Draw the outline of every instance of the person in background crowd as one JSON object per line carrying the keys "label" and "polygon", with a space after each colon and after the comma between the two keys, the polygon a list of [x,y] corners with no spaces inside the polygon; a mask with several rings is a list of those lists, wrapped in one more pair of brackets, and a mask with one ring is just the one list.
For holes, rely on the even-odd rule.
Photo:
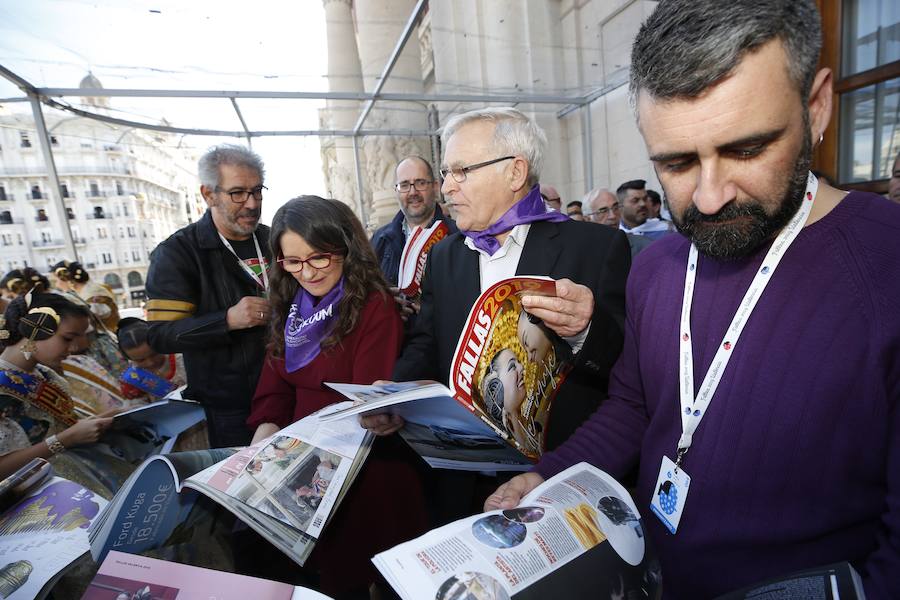
{"label": "person in background crowd", "polygon": [[416,227],[429,227],[439,220],[445,222],[451,234],[456,231],[456,226],[444,213],[436,201],[438,194],[439,183],[435,178],[431,164],[425,158],[418,156],[408,156],[398,164],[395,171],[396,181],[395,185],[400,209],[391,222],[377,230],[372,237],[371,243],[380,264],[383,275],[391,287],[391,291],[398,304],[405,319],[419,311],[419,304],[402,296],[397,286],[402,254],[410,233]]}
{"label": "person in background crowd", "polygon": [[[584,216],[587,221],[604,225],[615,229],[619,227],[621,207],[615,194],[604,188],[595,188],[587,193],[583,199],[583,205],[589,210]],[[653,240],[647,237],[627,233],[632,259],[642,250],[651,244]]]}
{"label": "person in background crowd", "polygon": [[[272,271],[270,297],[272,312],[268,350],[248,421],[257,442],[300,419],[342,399],[339,394],[325,387],[322,382],[367,384],[389,376],[400,349],[403,325],[360,222],[344,203],[306,195],[289,201],[277,211],[272,225],[271,252],[279,257]],[[415,464],[418,459],[397,436],[377,440],[360,475],[314,550],[308,565],[319,573],[321,590],[336,598],[368,598],[368,588],[378,577],[370,561],[373,555],[422,533],[426,527],[423,493]],[[391,494],[385,490],[404,490],[404,494]]]}
{"label": "person in background crowd", "polygon": [[627,233],[646,236],[654,240],[669,233],[671,229],[670,224],[655,217],[651,217],[651,211],[647,192],[645,188],[646,182],[639,179],[626,182],[620,185],[616,193],[621,209],[621,219],[619,228]]}
{"label": "person in background crowd", "polygon": [[211,447],[244,446],[250,441],[251,433],[245,425],[265,352],[265,328],[269,322],[270,312],[266,296],[268,285],[267,268],[271,261],[268,242],[269,228],[259,223],[264,187],[264,165],[259,156],[244,147],[233,145],[221,145],[210,149],[199,161],[201,192],[210,208],[200,220],[181,229],[159,244],[152,253],[146,284],[150,347],[160,354],[183,354],[189,386],[183,395],[201,403],[205,409]]}
{"label": "person in background crowd", "polygon": [[559,212],[561,209],[561,197],[555,187],[548,185],[542,185],[540,188],[542,197],[548,208]]}
{"label": "person in background crowd", "polygon": [[61,261],[51,267],[57,282],[57,286],[61,291],[72,292],[89,305],[91,311],[110,332],[115,331],[119,320],[118,308],[115,297],[109,288],[92,280],[87,271],[79,262]]}
{"label": "person in background crowd", "polygon": [[0,323],[0,344],[3,348],[0,358],[0,479],[5,478],[34,458],[47,458],[60,476],[71,479],[108,499],[113,495],[132,469],[130,465],[107,452],[99,450],[96,443],[112,423],[112,417],[104,416],[78,420],[66,381],[56,373],[62,360],[71,352],[81,346],[90,321],[88,308],[74,304],[61,294],[31,292],[13,300]]}
{"label": "person in background crowd", "polygon": [[889,182],[888,194],[888,198],[895,202],[900,203],[900,154],[899,152],[893,164],[891,175]]}
{"label": "person in background crowd", "polygon": [[[518,274],[549,276],[556,280],[557,297],[524,296],[522,302],[527,311],[566,340],[574,355],[574,367],[554,400],[553,415],[546,439],[551,449],[566,439],[605,396],[609,370],[620,352],[624,314],[624,287],[631,259],[625,236],[616,230],[575,222],[557,211],[548,211],[540,195],[539,182],[546,144],[545,134],[532,119],[513,108],[490,108],[457,115],[446,123],[443,132],[443,193],[456,208],[460,232],[449,237],[431,251],[423,283],[422,311],[392,375],[395,381],[430,379],[448,382],[451,360],[471,307],[484,290],[501,280]],[[479,478],[469,472],[437,470],[430,486],[432,517],[439,524],[471,513],[496,484],[496,477]],[[390,434],[403,426],[402,418],[379,415],[361,419],[364,425],[377,434]]]}
{"label": "person in background crowd", "polygon": [[117,337],[120,350],[132,364],[123,374],[120,381],[123,395],[127,398],[134,399],[148,396],[154,399],[162,398],[188,382],[182,356],[178,354],[165,355],[158,353],[151,348],[148,341],[149,333],[149,324],[141,319],[130,317],[120,320]]}
{"label": "person in background crowd", "polygon": [[576,200],[568,203],[566,207],[566,213],[570,219],[577,221],[583,221],[584,219],[582,203],[581,201]]}
{"label": "person in background crowd", "polygon": [[659,553],[666,598],[710,598],[766,579],[847,560],[859,571],[867,599],[900,598],[900,311],[895,310],[900,291],[900,207],[878,195],[837,190],[808,173],[814,146],[821,141],[832,114],[832,71],[816,68],[822,39],[814,0],[662,0],[638,32],[632,53],[631,85],[639,126],[680,234],[659,240],[640,255],[628,285],[625,349],[612,374],[609,399],[569,441],[541,459],[534,472],[514,478],[487,501],[486,508],[509,508],[544,478],[584,459],[620,478],[640,462],[636,502],[642,513],[644,531]]}
{"label": "person in background crowd", "polygon": [[664,222],[672,230],[672,225],[667,217],[669,213],[663,214],[662,198],[661,195],[656,190],[647,189],[647,199],[649,211],[649,215],[648,219],[657,219]]}
{"label": "person in background crowd", "polygon": [[2,315],[9,303],[16,298],[24,295],[28,292],[37,287],[39,291],[50,291],[50,281],[43,275],[31,267],[26,267],[23,269],[14,269],[9,272],[0,279],[0,315]]}
{"label": "person in background crowd", "polygon": [[[91,360],[83,361],[85,369],[91,372],[100,387],[105,387],[100,382],[115,381],[127,367],[127,362],[119,351],[114,338],[115,326],[111,329],[106,325],[107,321],[118,323],[118,312],[109,306],[115,307],[115,301],[108,289],[90,280],[89,275],[79,262],[61,261],[52,266],[52,272],[58,289],[72,301],[89,309],[91,313],[91,325],[86,340],[86,346],[75,351],[72,358],[78,355],[88,356]],[[81,390],[76,390],[76,395],[91,404],[96,404],[95,400],[85,397]],[[65,370],[66,361],[62,365]]]}

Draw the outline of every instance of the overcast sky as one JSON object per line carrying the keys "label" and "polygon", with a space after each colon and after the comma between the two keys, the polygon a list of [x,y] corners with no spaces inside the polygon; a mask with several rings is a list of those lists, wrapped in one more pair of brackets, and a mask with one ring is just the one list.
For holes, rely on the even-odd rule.
{"label": "overcast sky", "polygon": [[[0,64],[39,87],[76,87],[89,70],[108,88],[285,91],[327,91],[327,60],[323,6],[321,0],[257,0],[253,3],[224,0],[0,0]],[[301,193],[324,194],[318,138],[254,138],[253,147],[266,162],[268,194],[263,204],[263,222],[268,223],[282,202]],[[240,131],[240,123],[228,99],[152,99],[112,98],[113,116],[157,124],[163,117],[176,126]],[[317,129],[319,101],[239,100],[241,110],[250,130]],[[184,142],[201,149],[217,142],[238,141],[233,138],[186,137]],[[0,98],[20,96],[19,90],[4,80],[0,81]],[[28,105],[9,105],[16,110],[29,110]],[[77,98],[65,99],[74,104]]]}

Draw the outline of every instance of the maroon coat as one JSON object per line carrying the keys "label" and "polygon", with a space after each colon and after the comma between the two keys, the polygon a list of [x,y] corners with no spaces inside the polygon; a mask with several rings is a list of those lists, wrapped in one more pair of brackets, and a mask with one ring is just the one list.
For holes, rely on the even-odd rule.
{"label": "maroon coat", "polygon": [[[427,529],[423,491],[415,454],[394,435],[377,440],[358,477],[329,523],[325,527],[308,564],[320,571],[322,592],[332,595],[365,587],[377,578],[377,573],[370,560],[375,554],[422,534]],[[372,294],[368,299],[357,326],[338,346],[322,353],[306,366],[292,373],[286,373],[284,360],[267,357],[257,387],[248,424],[253,431],[262,423],[270,422],[283,427],[328,405],[343,400],[342,396],[323,386],[323,382],[366,384],[390,377],[402,340],[402,323],[392,299]]]}

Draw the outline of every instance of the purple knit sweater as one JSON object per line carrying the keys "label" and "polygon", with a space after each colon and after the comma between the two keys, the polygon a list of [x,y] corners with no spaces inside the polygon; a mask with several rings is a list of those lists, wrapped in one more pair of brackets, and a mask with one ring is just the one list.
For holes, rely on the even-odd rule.
{"label": "purple knit sweater", "polygon": [[[636,499],[662,564],[666,598],[707,598],[781,574],[849,559],[863,576],[869,599],[900,598],[900,207],[872,194],[850,193],[830,214],[802,231],[782,261],[749,320],[683,464],[692,484],[677,534],[670,534],[648,508],[663,454],[673,459],[681,428],[678,389],[678,330],[689,241],[678,234],[659,240],[637,257],[628,284],[624,350],[611,375],[610,397],[564,445],[543,457],[536,470],[546,478],[582,460],[621,478],[640,462]],[[723,263],[701,256],[692,308],[695,385],[699,387],[735,311],[769,245],[743,260]]]}

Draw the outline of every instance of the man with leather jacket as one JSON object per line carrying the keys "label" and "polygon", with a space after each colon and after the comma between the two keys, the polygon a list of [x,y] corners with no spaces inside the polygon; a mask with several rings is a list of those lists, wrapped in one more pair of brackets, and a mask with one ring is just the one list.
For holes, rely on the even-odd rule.
{"label": "man with leather jacket", "polygon": [[211,447],[247,445],[252,437],[245,424],[265,354],[265,327],[269,321],[270,309],[266,296],[268,281],[266,270],[272,259],[269,248],[269,228],[259,224],[263,191],[264,166],[258,155],[241,146],[221,145],[209,150],[199,161],[200,191],[210,208],[200,220],[183,228],[158,245],[152,254],[146,283],[150,346],[160,353],[183,353],[188,382],[184,397],[199,401],[205,409]]}

